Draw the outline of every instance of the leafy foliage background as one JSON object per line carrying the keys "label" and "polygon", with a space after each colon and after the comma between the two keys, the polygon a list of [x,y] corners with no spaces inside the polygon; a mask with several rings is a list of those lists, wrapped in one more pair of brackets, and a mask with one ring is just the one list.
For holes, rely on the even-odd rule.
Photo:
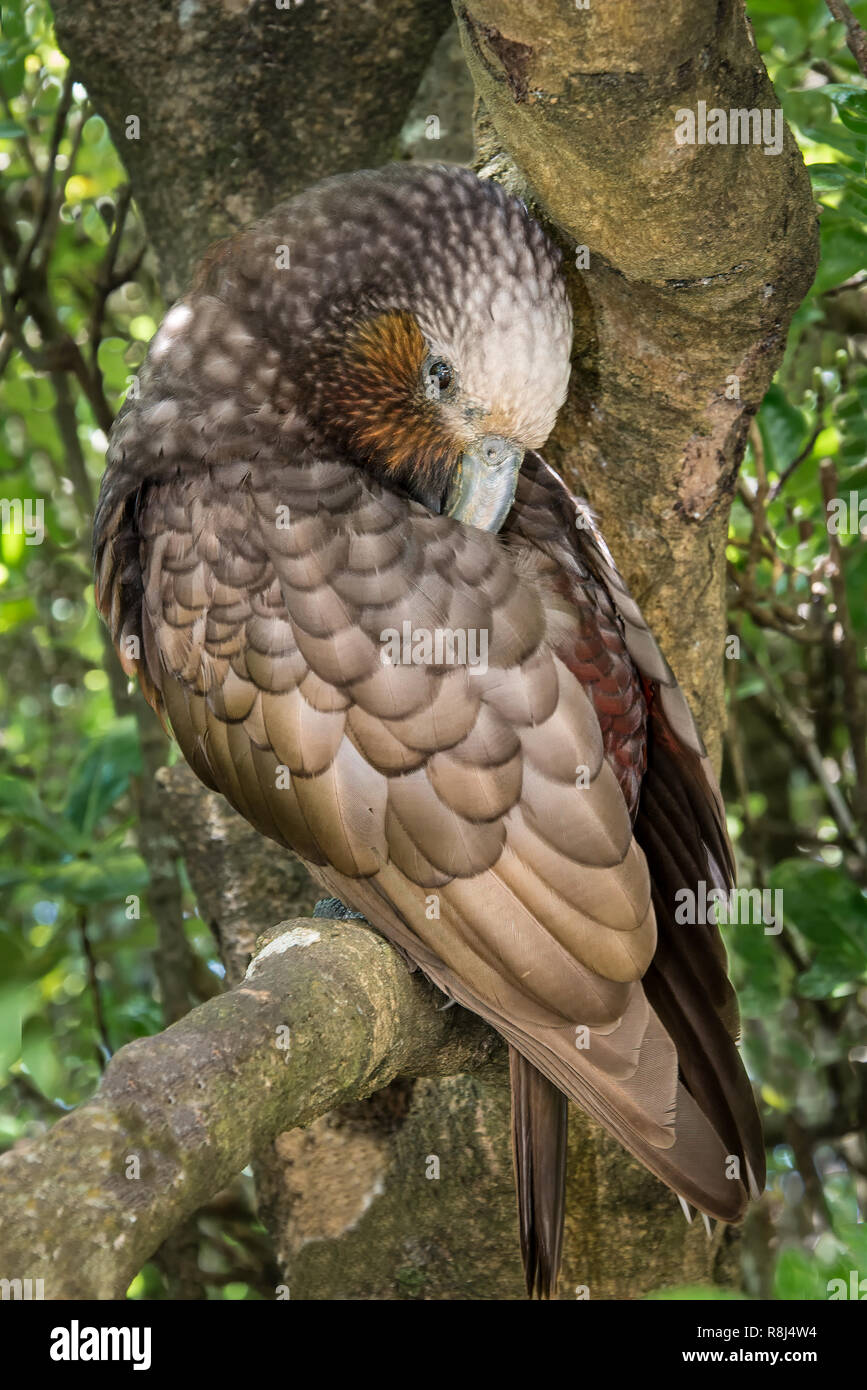
{"label": "leafy foliage background", "polygon": [[[746,1060],[761,1092],[769,1145],[769,1191],[751,1219],[744,1247],[743,1292],[750,1296],[824,1300],[829,1280],[867,1271],[867,903],[867,768],[864,665],[867,622],[867,85],[822,0],[756,0],[748,5],[757,43],[810,169],[821,218],[822,259],[814,287],[794,319],[784,362],[753,426],[730,531],[729,721],[724,786],[744,885],[783,891],[784,929],[777,935],[734,924],[725,930],[743,1011]],[[5,528],[0,545],[0,1146],[40,1130],[93,1092],[109,1051],[165,1025],[167,995],[154,962],[157,934],[137,828],[147,812],[141,789],[153,761],[152,716],[127,689],[95,614],[89,563],[90,524],[108,428],[163,313],[153,264],[117,152],[54,42],[47,4],[5,3],[0,58],[0,238],[3,327],[0,339],[0,497],[45,503],[43,544]],[[196,1221],[181,1274],[177,1257],[156,1261],[134,1281],[132,1297],[166,1297],[184,1278],[200,1298],[256,1298],[273,1285],[244,1180]],[[179,862],[168,867],[186,941],[193,999],[218,989],[222,969]],[[830,500],[845,502],[845,527],[828,528]],[[867,2],[851,8],[867,24]]]}

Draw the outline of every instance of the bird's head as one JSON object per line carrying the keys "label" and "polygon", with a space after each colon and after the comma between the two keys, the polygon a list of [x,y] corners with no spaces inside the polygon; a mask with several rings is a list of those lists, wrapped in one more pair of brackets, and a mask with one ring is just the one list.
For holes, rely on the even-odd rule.
{"label": "bird's head", "polygon": [[329,259],[331,286],[321,297],[297,376],[301,406],[319,434],[389,485],[402,487],[429,507],[486,529],[499,530],[510,508],[524,451],[545,443],[567,392],[571,339],[571,313],[559,269],[559,254],[521,202],[460,167],[399,166],[324,184],[317,203],[319,222],[310,268]]}
{"label": "bird's head", "polygon": [[429,506],[484,529],[499,530],[510,508],[524,451],[544,444],[566,395],[570,367],[571,313],[555,248],[521,201],[463,167],[404,164],[330,178],[274,209],[272,213],[212,248],[199,267],[191,292],[169,312],[151,346],[138,398],[127,403],[113,431],[106,486],[112,497],[132,487],[126,459],[137,459],[149,478],[205,460],[242,457],[263,437],[297,457],[302,435],[318,455],[330,452]]}

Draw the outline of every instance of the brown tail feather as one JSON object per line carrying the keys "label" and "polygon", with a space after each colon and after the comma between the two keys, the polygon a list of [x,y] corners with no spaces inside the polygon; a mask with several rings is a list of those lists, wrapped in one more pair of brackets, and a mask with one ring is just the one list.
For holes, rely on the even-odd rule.
{"label": "brown tail feather", "polygon": [[722,823],[714,819],[711,793],[698,760],[689,750],[677,746],[655,711],[651,727],[652,740],[635,833],[645,852],[651,870],[658,937],[655,957],[643,980],[647,997],[676,1046],[682,1080],[731,1153],[743,1160],[745,1181],[755,1197],[765,1184],[765,1154],[761,1124],[751,1085],[737,1049],[738,1021],[737,1000],[728,977],[725,951],[716,925],[677,925],[674,914],[677,890],[703,880],[726,891],[734,880]]}
{"label": "brown tail feather", "polygon": [[521,1247],[528,1293],[547,1300],[556,1292],[562,1246],[565,1203],[566,1149],[568,1110],[566,1097],[511,1045],[509,1049],[512,1102],[512,1136],[517,1188]]}

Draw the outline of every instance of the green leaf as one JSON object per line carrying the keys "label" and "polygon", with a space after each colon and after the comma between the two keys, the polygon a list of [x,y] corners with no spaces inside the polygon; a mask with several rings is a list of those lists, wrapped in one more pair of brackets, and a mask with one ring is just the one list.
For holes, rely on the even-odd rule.
{"label": "green leaf", "polygon": [[739,926],[727,926],[723,928],[724,939],[732,960],[733,974],[744,1013],[751,1017],[761,1017],[780,1006],[783,996],[783,977],[777,939],[752,925],[746,924]]}
{"label": "green leaf", "polygon": [[46,832],[52,841],[63,843],[68,840],[68,834],[65,838],[61,824],[44,806],[35,788],[25,778],[0,773],[0,815],[13,822],[22,823]]}
{"label": "green leaf", "polygon": [[838,164],[814,164],[807,166],[814,189],[834,189],[846,187],[855,175],[846,165]]}
{"label": "green leaf", "polygon": [[778,472],[782,471],[800,452],[807,440],[809,432],[808,422],[802,411],[792,404],[780,386],[775,383],[769,389],[764,397],[758,418],[758,422],[764,444],[768,466]]}
{"label": "green leaf", "polygon": [[851,962],[829,960],[826,956],[822,956],[807,970],[798,977],[798,992],[803,998],[818,999],[826,999],[854,992],[856,987],[853,977],[856,972]]}
{"label": "green leaf", "polygon": [[144,863],[137,854],[131,851],[118,851],[97,859],[76,859],[53,867],[39,878],[45,892],[54,893],[80,905],[105,902],[122,903],[128,895],[142,892],[147,886],[148,877]]}
{"label": "green leaf", "polygon": [[829,83],[821,87],[812,89],[823,97],[828,97],[833,103],[841,120],[846,127],[859,134],[867,134],[867,90],[848,84],[839,84]]}
{"label": "green leaf", "polygon": [[21,1058],[33,1080],[43,1094],[50,1098],[57,1094],[63,1073],[63,1069],[57,1054],[53,1031],[47,1020],[40,1018],[29,1018],[23,1028],[21,1048]]}
{"label": "green leaf", "polygon": [[0,1078],[6,1078],[9,1069],[20,1057],[22,1038],[22,1022],[39,998],[38,990],[35,986],[15,981],[0,985]]}
{"label": "green leaf", "polygon": [[815,861],[804,859],[790,859],[782,861],[771,870],[770,880],[772,887],[782,889],[785,918],[809,939],[821,945],[847,942],[861,952],[867,962],[867,899],[861,889],[848,876]]}
{"label": "green leaf", "polygon": [[827,1298],[827,1279],[825,1271],[820,1269],[815,1260],[799,1247],[793,1247],[783,1251],[780,1255],[775,1273],[775,1296],[783,1300],[823,1300]]}
{"label": "green leaf", "polygon": [[770,873],[771,886],[782,891],[785,928],[794,927],[815,949],[814,958],[809,968],[799,979],[799,992],[808,998],[825,998],[854,991],[867,976],[867,897],[846,874],[810,860],[789,859],[777,864]]}
{"label": "green leaf", "polygon": [[853,1255],[857,1268],[867,1276],[867,1222],[841,1224],[836,1229],[835,1233],[841,1241],[846,1245]]}
{"label": "green leaf", "polygon": [[141,769],[140,747],[134,718],[129,716],[115,725],[108,733],[92,743],[83,756],[74,774],[66,804],[63,813],[82,835],[90,835],[106,812],[128,788],[130,777],[139,773]]}
{"label": "green leaf", "polygon": [[821,260],[813,288],[813,293],[820,294],[843,283],[867,266],[867,232],[856,226],[847,219],[841,219],[838,214],[829,211],[824,214],[820,224],[821,246]]}

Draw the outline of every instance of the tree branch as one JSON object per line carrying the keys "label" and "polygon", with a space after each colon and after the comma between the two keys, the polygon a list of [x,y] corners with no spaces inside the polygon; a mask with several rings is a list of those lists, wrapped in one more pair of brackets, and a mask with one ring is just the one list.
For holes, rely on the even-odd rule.
{"label": "tree branch", "polygon": [[202,1005],[161,1034],[129,1044],[113,1056],[96,1096],[38,1139],[22,1142],[0,1158],[0,1242],[3,1278],[43,1278],[48,1299],[122,1298],[133,1277],[163,1241],[196,1209],[215,1195],[283,1130],[306,1124],[345,1101],[366,1097],[396,1077],[446,1075],[492,1067],[503,1045],[481,1021],[458,1007],[442,1009],[443,997],[417,972],[412,975],[396,951],[370,928],[357,922],[294,918],[266,932],[245,980],[229,992]]}
{"label": "tree branch", "polygon": [[843,24],[846,29],[846,42],[859,67],[861,73],[867,76],[867,35],[856,19],[851,9],[843,0],[826,0],[826,4],[834,19]]}

